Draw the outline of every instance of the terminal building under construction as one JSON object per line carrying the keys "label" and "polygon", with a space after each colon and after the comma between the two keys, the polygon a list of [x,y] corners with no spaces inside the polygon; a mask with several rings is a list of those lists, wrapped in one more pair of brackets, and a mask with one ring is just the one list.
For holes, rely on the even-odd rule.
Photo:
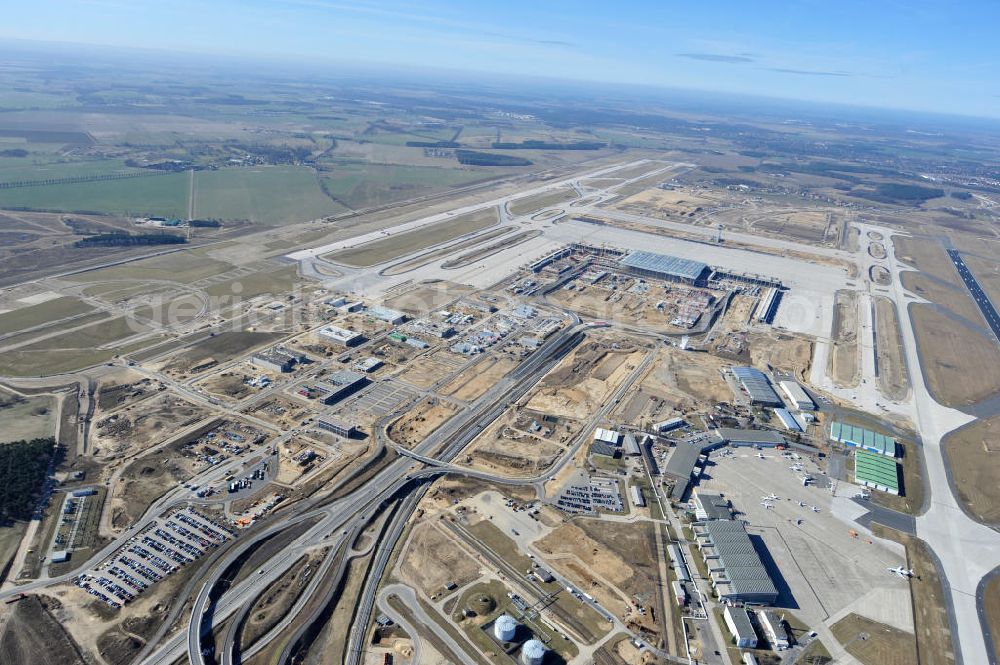
{"label": "terminal building under construction", "polygon": [[[546,271],[559,275],[570,272],[570,265],[565,261],[576,254],[591,255],[605,270],[613,270],[637,276],[698,286],[710,286],[710,282],[732,281],[755,285],[772,289],[764,295],[767,305],[763,311],[768,322],[777,310],[783,285],[778,279],[755,274],[732,272],[710,266],[704,262],[640,250],[631,251],[604,246],[594,246],[582,243],[573,243],[548,254],[531,264],[530,269],[535,273]],[[580,221],[597,221],[580,218]]]}

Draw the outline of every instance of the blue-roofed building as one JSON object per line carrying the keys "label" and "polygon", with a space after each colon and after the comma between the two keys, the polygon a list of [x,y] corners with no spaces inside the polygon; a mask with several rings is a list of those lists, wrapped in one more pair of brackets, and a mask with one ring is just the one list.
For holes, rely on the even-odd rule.
{"label": "blue-roofed building", "polygon": [[619,261],[619,265],[631,272],[638,275],[670,281],[679,281],[692,284],[701,284],[706,281],[710,270],[708,265],[702,262],[648,252],[642,251],[633,251]]}
{"label": "blue-roofed building", "polygon": [[775,407],[783,407],[784,403],[779,397],[765,374],[753,367],[734,367],[730,370],[745,392],[751,404]]}
{"label": "blue-roofed building", "polygon": [[788,410],[784,408],[775,408],[773,411],[782,423],[786,430],[797,432],[802,432],[803,430],[802,426]]}

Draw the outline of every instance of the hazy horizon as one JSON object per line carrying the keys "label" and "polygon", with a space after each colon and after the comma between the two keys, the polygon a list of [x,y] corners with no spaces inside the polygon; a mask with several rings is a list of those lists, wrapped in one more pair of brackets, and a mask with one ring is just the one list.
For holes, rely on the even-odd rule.
{"label": "hazy horizon", "polygon": [[[307,62],[297,56],[274,57],[249,54],[218,54],[147,47],[125,47],[89,43],[0,38],[0,51],[29,58],[64,55],[75,59],[47,61],[48,67],[61,68],[70,64],[83,67],[116,65],[134,73],[149,74],[152,67],[197,67],[199,74],[220,75],[237,71],[261,79],[276,77],[292,80],[310,75],[321,77],[316,83],[340,84],[347,78],[368,78],[377,75],[385,78],[370,83],[475,85],[477,94],[496,86],[497,94],[510,95],[510,85],[520,85],[527,100],[543,92],[551,95],[586,94],[595,98],[620,97],[663,106],[672,111],[683,113],[693,112],[758,118],[761,112],[794,121],[799,113],[808,118],[894,124],[941,123],[945,126],[986,123],[991,128],[1000,121],[1000,115],[979,115],[940,110],[927,110],[846,102],[826,102],[810,99],[680,86],[562,78],[540,74],[521,75],[478,71],[461,68],[330,59]],[[93,60],[79,61],[80,48]],[[517,106],[517,99],[507,97],[505,106]],[[207,70],[205,58],[216,58]],[[735,109],[732,104],[741,102],[750,105]],[[124,55],[130,58],[128,62],[119,61]],[[463,91],[471,97],[473,88]]]}
{"label": "hazy horizon", "polygon": [[625,10],[590,4],[510,2],[502,8],[460,5],[446,0],[417,4],[378,1],[346,4],[322,0],[235,3],[229,0],[185,7],[107,0],[91,3],[43,0],[9,8],[6,28],[0,28],[0,39],[40,43],[87,44],[112,48],[147,49],[292,63],[348,62],[381,67],[458,68],[471,73],[552,78],[558,80],[636,85],[963,116],[999,118],[1000,86],[993,75],[1000,53],[989,33],[1000,20],[1000,8],[990,3],[966,2],[945,6],[922,1],[903,8],[850,1],[831,6],[809,2],[784,3],[778,8],[726,2],[708,9],[691,6],[681,11],[646,2],[631,3]]}

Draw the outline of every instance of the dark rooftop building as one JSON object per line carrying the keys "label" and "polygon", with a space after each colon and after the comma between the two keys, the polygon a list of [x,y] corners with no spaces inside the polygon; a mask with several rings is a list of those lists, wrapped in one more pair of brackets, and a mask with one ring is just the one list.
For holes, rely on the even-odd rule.
{"label": "dark rooftop building", "polygon": [[323,398],[326,404],[332,404],[357,391],[366,386],[369,382],[368,378],[363,374],[350,370],[342,370],[331,373],[325,380],[333,390]]}
{"label": "dark rooftop building", "polygon": [[693,500],[695,507],[695,517],[699,520],[728,520],[732,518],[732,513],[729,500],[718,494],[714,494],[697,491],[693,495]]}
{"label": "dark rooftop building", "polygon": [[733,367],[731,371],[749,397],[750,403],[768,406],[781,407],[785,404],[776,393],[771,383],[764,373],[752,367]]}
{"label": "dark rooftop building", "polygon": [[747,603],[774,604],[778,596],[778,591],[742,523],[734,520],[709,520],[694,527],[698,546],[705,560],[713,586],[721,601],[739,601]]}
{"label": "dark rooftop building", "polygon": [[713,431],[713,439],[722,444],[728,444],[735,447],[750,446],[772,447],[785,444],[786,440],[779,432],[768,430],[758,430],[723,428],[718,428]]}
{"label": "dark rooftop building", "polygon": [[706,446],[693,443],[679,443],[667,459],[663,474],[676,482],[671,496],[672,500],[681,500],[692,480],[697,463]]}
{"label": "dark rooftop building", "polygon": [[620,265],[639,275],[652,277],[669,281],[680,281],[695,284],[704,282],[709,272],[709,266],[702,262],[642,251],[633,251],[619,261]]}

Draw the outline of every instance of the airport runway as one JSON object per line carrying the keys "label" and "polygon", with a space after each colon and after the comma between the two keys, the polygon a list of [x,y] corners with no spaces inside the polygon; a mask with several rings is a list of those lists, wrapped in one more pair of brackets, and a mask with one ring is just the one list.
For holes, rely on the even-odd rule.
{"label": "airport runway", "polygon": [[955,267],[996,338],[1000,343],[1000,315],[972,273],[965,264],[958,250],[948,249],[947,251]]}

